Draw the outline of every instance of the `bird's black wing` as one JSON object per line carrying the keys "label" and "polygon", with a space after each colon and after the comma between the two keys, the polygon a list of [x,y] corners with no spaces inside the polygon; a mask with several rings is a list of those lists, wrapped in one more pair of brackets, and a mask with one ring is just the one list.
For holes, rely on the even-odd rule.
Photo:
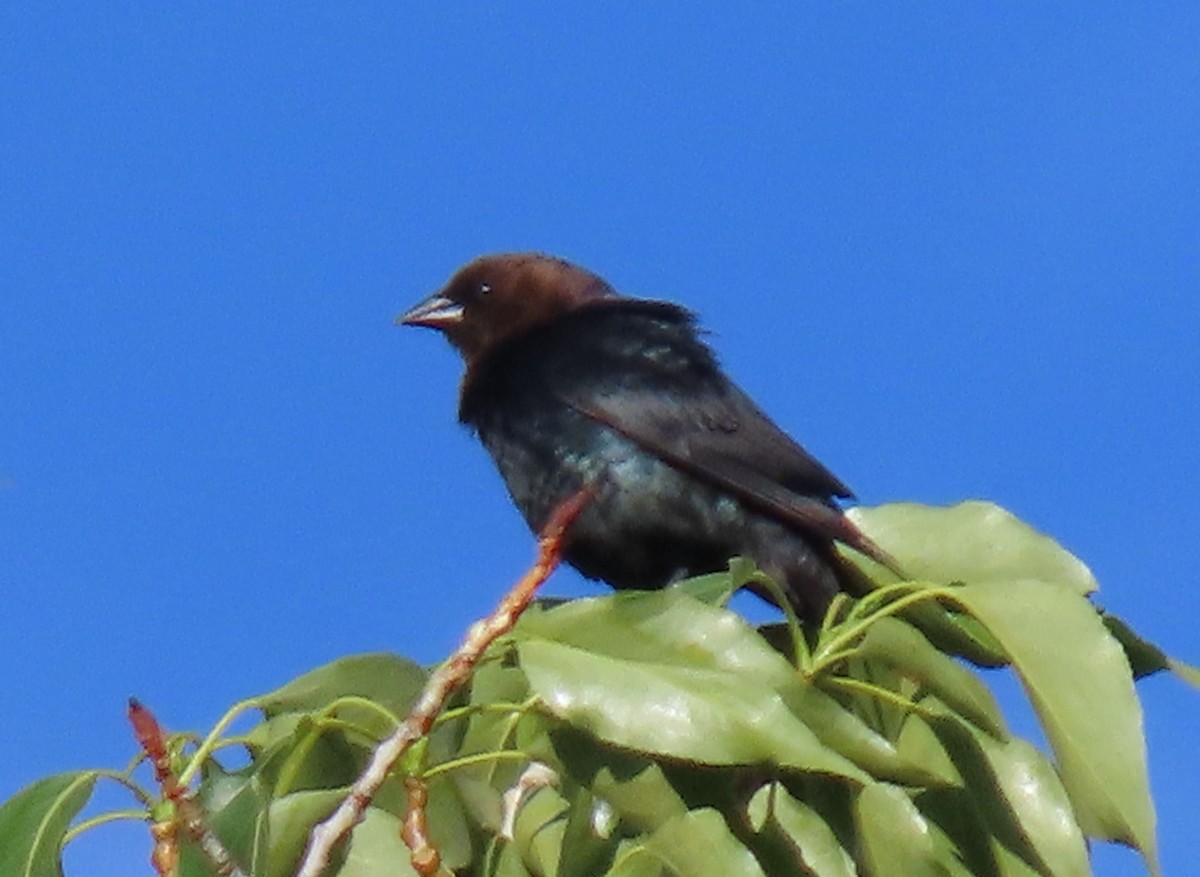
{"label": "bird's black wing", "polygon": [[756,404],[721,372],[710,349],[697,336],[690,313],[673,305],[624,299],[578,312],[570,325],[560,326],[558,368],[549,379],[556,397],[585,416],[617,432],[669,464],[723,490],[785,524],[818,537],[840,541],[891,567],[893,561],[850,522],[832,500],[852,496],[848,488],[769,419]]}

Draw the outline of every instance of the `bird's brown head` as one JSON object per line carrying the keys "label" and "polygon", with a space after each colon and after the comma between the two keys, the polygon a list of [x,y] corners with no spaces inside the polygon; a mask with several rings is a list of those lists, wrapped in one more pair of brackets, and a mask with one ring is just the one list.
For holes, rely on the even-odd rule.
{"label": "bird's brown head", "polygon": [[400,316],[396,324],[428,327],[442,331],[469,364],[504,340],[514,337],[589,302],[618,296],[602,278],[564,260],[540,254],[516,253],[482,256],[462,267],[444,287]]}

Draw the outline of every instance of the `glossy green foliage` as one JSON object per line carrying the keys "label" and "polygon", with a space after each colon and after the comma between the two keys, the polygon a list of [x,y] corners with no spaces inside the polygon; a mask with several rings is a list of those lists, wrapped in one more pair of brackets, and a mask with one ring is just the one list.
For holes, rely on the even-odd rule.
{"label": "glossy green foliage", "polygon": [[[1141,851],[1148,873],[1157,874],[1154,821],[1135,677],[1170,670],[1195,683],[1197,671],[1171,659],[1089,602],[1096,583],[1082,562],[994,505],[968,503],[950,508],[898,505],[856,511],[858,523],[896,557],[912,581],[900,581],[853,557],[876,582],[875,591],[838,599],[818,629],[779,624],[758,631],[724,606],[735,589],[760,575],[748,562],[656,593],[627,592],[531,609],[493,649],[436,727],[387,781],[327,873],[341,877],[412,873],[398,831],[405,805],[404,774],[421,776],[429,786],[429,831],[447,867],[483,877],[774,875],[992,875],[1008,877],[1088,875],[1088,839],[1121,842]],[[205,745],[172,748],[184,779],[194,779],[212,828],[248,875],[275,877],[294,873],[312,825],[333,810],[363,767],[371,749],[403,717],[425,683],[426,671],[396,656],[376,654],[345,658],[238,706],[258,710],[262,721],[246,735],[226,740],[223,722]],[[0,806],[0,873],[58,877],[61,846],[99,773],[50,776]],[[1045,732],[1049,753],[1012,734],[979,670],[968,662],[1016,673]],[[179,877],[207,877],[212,867],[185,843]],[[249,752],[249,763],[227,768],[224,743]]]}

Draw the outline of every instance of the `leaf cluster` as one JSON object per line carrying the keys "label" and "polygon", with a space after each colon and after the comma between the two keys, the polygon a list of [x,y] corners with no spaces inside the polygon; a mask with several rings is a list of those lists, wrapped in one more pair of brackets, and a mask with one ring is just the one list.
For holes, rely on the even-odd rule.
{"label": "leaf cluster", "polygon": [[[1157,874],[1154,819],[1135,676],[1170,669],[1197,683],[1196,671],[1170,659],[1090,601],[1096,582],[1079,560],[994,505],[967,502],[949,509],[900,504],[857,512],[859,525],[895,555],[908,577],[897,581],[862,557],[863,593],[837,598],[820,627],[804,628],[794,619],[758,630],[724,606],[735,590],[751,581],[773,585],[747,561],[659,592],[626,592],[561,604],[537,603],[491,651],[457,701],[386,783],[328,872],[341,877],[408,873],[408,852],[400,840],[405,776],[420,777],[429,789],[428,828],[447,868],[490,877],[652,877],[656,875],[956,875],[1069,877],[1090,874],[1089,840],[1117,841],[1140,850],[1150,873]],[[212,828],[249,875],[272,877],[293,873],[312,825],[336,807],[372,749],[404,717],[427,677],[424,669],[393,655],[347,657],[235,707],[199,745],[185,735],[173,741],[182,780],[195,779]],[[129,786],[143,806],[138,818],[170,818],[128,772],[84,771],[36,782],[0,807],[0,874],[59,875],[61,846],[82,827],[71,827],[97,780],[110,776]],[[1049,744],[1049,754],[1010,731],[980,668],[1009,668],[1020,679]],[[205,877],[212,872],[197,850],[184,843],[180,877]],[[246,735],[225,734],[233,716],[256,708],[262,720]],[[251,753],[248,765],[229,767],[223,751],[235,746]]]}

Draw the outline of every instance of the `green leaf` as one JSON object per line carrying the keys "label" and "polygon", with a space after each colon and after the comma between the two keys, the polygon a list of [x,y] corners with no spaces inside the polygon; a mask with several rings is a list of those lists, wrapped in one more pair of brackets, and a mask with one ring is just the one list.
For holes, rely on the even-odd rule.
{"label": "green leaf", "polygon": [[[898,752],[894,744],[833,698],[797,675],[783,692],[786,703],[794,715],[812,730],[818,740],[871,774],[874,778],[915,785],[927,785],[939,783],[941,778],[921,764],[913,761]],[[855,695],[864,700],[867,695]]]}
{"label": "green leaf", "polygon": [[[793,716],[774,720],[776,727],[796,727],[794,741],[816,740],[875,775],[911,783],[933,782],[937,779],[899,756],[892,744],[827,695],[810,685],[738,615],[700,603],[677,591],[651,593],[629,592],[560,606],[522,627],[518,641],[526,674],[536,673],[540,666],[560,674],[567,666],[531,665],[525,642],[542,637],[580,650],[568,659],[577,663],[595,661],[591,669],[579,665],[576,680],[594,686],[591,693],[615,700],[627,697],[633,714],[622,720],[624,727],[603,732],[591,721],[583,725],[606,740],[635,748],[668,746],[651,751],[718,764],[743,763],[747,744],[761,757],[764,734],[760,728],[746,733],[726,724],[723,734],[713,735],[712,721],[742,721],[731,714],[756,715],[745,699],[754,696],[762,708],[778,713],[780,695]],[[692,690],[694,707],[709,721],[703,725],[687,717],[674,724],[662,724],[645,707],[654,697],[629,684],[639,674]],[[608,679],[607,688],[596,685],[602,677]],[[715,698],[723,690],[729,704]],[[604,735],[624,730],[619,739]],[[692,739],[688,743],[678,736],[683,731]],[[699,753],[703,752],[716,761],[706,761]],[[659,685],[659,697],[669,696]],[[637,733],[641,746],[631,743]]]}
{"label": "green leaf", "polygon": [[610,806],[626,827],[647,834],[658,828],[668,819],[686,812],[688,808],[680,793],[664,773],[662,766],[645,756],[601,744],[584,732],[568,728],[556,732],[553,737],[555,751],[568,775],[577,783],[584,786]]}
{"label": "green leaf", "polygon": [[957,712],[998,738],[1002,739],[1008,736],[1003,717],[989,689],[976,674],[934,647],[919,631],[898,618],[882,617],[874,621],[856,650],[857,656],[884,662],[902,675],[920,684]]}
{"label": "green leaf", "polygon": [[681,587],[657,591],[628,591],[570,602],[517,625],[516,641],[531,637],[566,644],[595,654],[637,663],[667,664],[687,669],[728,671],[766,680],[771,684],[781,684],[792,677],[794,670],[742,617],[726,609],[707,605],[687,595]]}
{"label": "green leaf", "polygon": [[950,655],[964,658],[979,667],[996,668],[1007,666],[1009,662],[1007,655],[986,629],[975,619],[968,614],[952,610],[934,601],[927,601],[910,606],[902,612],[902,616],[920,630],[936,648]]}
{"label": "green leaf", "polygon": [[612,867],[604,877],[664,877],[664,867],[661,861],[646,851],[640,840],[626,840],[619,844]]}
{"label": "green leaf", "polygon": [[1086,846],[1067,795],[1054,768],[1040,751],[1022,739],[996,740],[930,696],[920,702],[925,715],[914,714],[906,724],[899,742],[901,750],[946,772],[954,784],[921,791],[914,800],[918,808],[929,820],[939,861],[954,875],[993,875],[997,877],[1048,877],[1089,873]]}
{"label": "green leaf", "polygon": [[639,751],[711,765],[773,764],[790,769],[828,773],[863,782],[867,775],[847,759],[821,744],[812,731],[785,707],[778,693],[752,676],[715,670],[690,668],[667,663],[615,659],[557,643],[530,639],[519,644],[520,659],[533,689],[551,713],[609,743]]}
{"label": "green leaf", "polygon": [[[225,772],[215,760],[204,765],[198,799],[208,818],[209,827],[220,840],[234,861],[246,866],[259,856],[265,855],[267,844],[267,821],[265,817],[269,796],[258,774],[258,765],[254,764],[234,773]],[[207,859],[195,844],[185,839],[181,845],[180,877],[211,877],[212,871]]]}
{"label": "green leaf", "polygon": [[1157,873],[1153,803],[1149,791],[1141,711],[1126,656],[1088,600],[1063,588],[1047,587],[1043,581],[1014,581],[1003,585],[971,585],[956,591],[956,598],[989,628],[1009,653],[1057,757],[1063,781],[1084,831],[1092,836],[1125,842],[1141,850],[1151,870]]}
{"label": "green leaf", "polygon": [[914,801],[930,826],[935,855],[949,877],[1048,877],[1043,873],[1034,870],[1000,844],[979,811],[979,799],[983,797],[966,787],[927,790],[917,793]]}
{"label": "green leaf", "polygon": [[620,847],[610,876],[627,877],[661,873],[663,866],[672,874],[690,877],[765,877],[755,857],[733,834],[719,812],[706,808],[690,811],[669,820],[652,834],[638,842]]}
{"label": "green leaf", "polygon": [[[1037,579],[1082,595],[1095,591],[1099,587],[1086,565],[1055,542],[990,502],[971,501],[944,508],[911,503],[897,503],[871,508],[859,507],[849,511],[849,517],[896,559],[907,578],[916,581],[977,584]],[[1007,657],[984,630],[980,630],[973,619],[931,604],[921,604],[903,612],[938,648],[965,657],[982,667],[1004,666]],[[864,556],[840,547],[843,554],[876,580],[890,581],[893,577]]]}
{"label": "green leaf", "polygon": [[[703,604],[675,588],[659,592],[625,592],[560,606],[521,626],[517,640],[522,665],[532,688],[555,714],[616,745],[714,764],[756,763],[771,753],[777,739],[785,765],[862,778],[862,772],[824,747],[797,709],[785,710],[780,693],[790,702],[825,698],[801,681],[792,667],[739,616],[724,609]],[[847,725],[854,717],[843,714],[840,724],[828,709],[820,725],[822,732],[845,742],[853,751],[869,755],[871,730],[862,725],[855,735]],[[897,759],[890,745],[879,737],[873,748],[878,758]]]}
{"label": "green leaf", "polygon": [[[533,877],[521,858],[520,853],[513,844],[494,841],[494,851],[489,857],[486,870],[479,872],[489,877]],[[364,875],[364,877],[371,877],[371,875]]]}
{"label": "green leaf", "polygon": [[[440,725],[438,731],[466,726],[456,751],[447,752],[446,758],[514,750],[523,751],[545,749],[546,717],[535,710],[521,712],[512,707],[528,700],[530,696],[527,680],[520,668],[495,659],[483,662],[472,676],[468,703],[475,707],[507,705],[510,709],[482,709],[471,713],[466,720],[460,719]],[[453,777],[477,822],[491,829],[499,826],[500,790],[513,782],[525,766],[521,761],[494,761],[454,772]]]}
{"label": "green leaf", "polygon": [[[360,749],[347,743],[344,733],[321,728],[310,716],[305,715],[294,725],[292,735],[278,737],[270,748],[259,754],[254,763],[256,781],[260,783],[265,794],[272,799],[298,791],[346,786],[352,783],[360,769]],[[278,716],[273,722],[286,716]]]}
{"label": "green leaf", "polygon": [[[440,776],[428,781],[428,800],[426,808],[429,835],[440,853],[443,863],[449,868],[455,870],[463,868],[470,863],[474,852],[466,806],[458,792],[458,786],[448,777]],[[388,805],[388,809],[397,810],[392,806]],[[381,806],[386,802],[380,801]]]}
{"label": "green leaf", "polygon": [[744,586],[752,577],[756,571],[756,565],[746,558],[732,558],[728,570],[720,572],[697,576],[679,581],[670,586],[703,603],[714,606],[724,606],[738,589]]}
{"label": "green leaf", "polygon": [[919,714],[911,714],[904,723],[896,742],[898,751],[911,760],[922,765],[941,779],[940,786],[955,785],[961,786],[963,782],[960,771],[951,760],[943,742],[935,732],[930,723],[934,720]]}
{"label": "green leaf", "polygon": [[[342,788],[299,792],[272,801],[265,811],[249,814],[228,809],[210,816],[215,831],[234,852],[247,847],[247,838],[254,838],[252,853],[235,856],[248,867],[250,873],[264,877],[285,877],[294,873],[308,842],[312,827],[330,814],[345,797],[349,790]],[[328,873],[333,877],[368,877],[381,873],[402,875],[415,874],[409,862],[409,851],[400,838],[400,821],[397,816],[378,807],[367,807],[363,820],[352,831],[348,845],[338,849]],[[444,808],[436,807],[431,797],[429,812],[430,831],[444,861],[451,867],[461,866],[465,861],[461,847],[444,840]],[[207,866],[192,853],[185,865],[184,874],[209,874]]]}
{"label": "green leaf", "polygon": [[616,820],[608,804],[585,787],[575,785],[569,793],[570,806],[562,840],[562,850],[556,877],[591,877],[606,870],[610,864],[620,839],[614,831]]}
{"label": "green leaf", "polygon": [[282,713],[258,723],[245,735],[246,745],[253,749],[255,759],[261,758],[266,753],[281,745],[281,741],[290,741],[297,733],[298,727],[302,721],[310,721],[308,713]]}
{"label": "green leaf", "polygon": [[315,824],[327,817],[347,794],[343,788],[317,791],[305,791],[287,795],[271,802],[266,815],[267,826],[266,831],[267,844],[257,848],[250,873],[267,877],[285,877],[294,873],[306,847],[310,831]]}
{"label": "green leaf", "polygon": [[1038,532],[1002,508],[990,502],[970,501],[943,508],[912,503],[895,503],[872,508],[858,507],[849,511],[850,518],[897,560],[906,575],[915,581],[981,583],[1031,579],[1051,582],[1083,596],[1099,588],[1087,566],[1049,537]]}
{"label": "green leaf", "polygon": [[[478,707],[505,704],[520,704],[528,699],[529,692],[527,680],[519,668],[493,660],[481,664],[471,678],[470,705]],[[515,723],[525,720],[517,713],[497,710],[481,710],[471,714],[467,721],[467,729],[460,743],[459,754],[465,755],[511,747]]]}
{"label": "green leaf", "polygon": [[1100,612],[1106,628],[1121,646],[1125,653],[1135,680],[1140,679],[1160,671],[1170,669],[1170,659],[1161,649],[1137,635],[1125,621],[1112,614]]}
{"label": "green leaf", "polygon": [[1130,664],[1135,680],[1163,670],[1169,670],[1193,686],[1200,687],[1200,669],[1169,657],[1157,646],[1142,638],[1123,620],[1105,611],[1102,615],[1105,626],[1121,645]]}
{"label": "green leaf", "polygon": [[543,786],[532,793],[522,803],[516,817],[512,843],[520,853],[525,867],[536,877],[555,877],[562,852],[562,842],[566,826],[566,818],[571,806],[555,788]]}
{"label": "green leaf", "polygon": [[339,868],[329,873],[329,877],[378,877],[385,874],[389,877],[416,877],[416,873],[411,864],[410,852],[401,839],[401,824],[398,816],[371,806],[366,812],[364,820],[354,827],[344,861]]}
{"label": "green leaf", "polygon": [[855,804],[855,818],[865,871],[873,877],[942,877],[943,871],[937,860],[930,826],[905,792],[894,785],[874,783],[862,787]]}
{"label": "green leaf", "polygon": [[[747,806],[747,817],[753,831],[764,841],[768,849],[756,849],[760,860],[766,864],[769,873],[797,873],[803,868],[817,877],[857,877],[858,872],[851,856],[842,846],[833,830],[818,812],[793,796],[779,783],[759,788]],[[772,863],[767,864],[767,855]]]}
{"label": "green leaf", "polygon": [[321,709],[339,697],[358,696],[372,700],[401,716],[406,714],[425,683],[427,673],[413,662],[389,653],[370,653],[342,658],[311,671],[277,689],[256,698],[256,703],[268,717],[290,712],[309,712]]}
{"label": "green leaf", "polygon": [[330,877],[378,877],[383,874],[392,877],[405,877],[417,875],[409,858],[409,849],[400,838],[400,819],[390,813],[374,807],[367,807],[366,817],[354,828],[346,854],[346,859],[340,868],[330,873]]}
{"label": "green leaf", "polygon": [[961,776],[966,790],[973,793],[975,807],[988,825],[992,842],[1006,848],[1025,862],[1035,873],[1051,877],[1087,877],[1091,874],[1086,843],[1069,798],[1052,764],[1027,741],[1017,738],[1000,741],[967,722],[930,698],[923,705],[941,714],[933,726]]}
{"label": "green leaf", "polygon": [[78,771],[57,774],[34,782],[0,805],[0,874],[16,877],[61,877],[61,850],[65,835],[71,823],[90,798],[97,776],[95,771]]}

